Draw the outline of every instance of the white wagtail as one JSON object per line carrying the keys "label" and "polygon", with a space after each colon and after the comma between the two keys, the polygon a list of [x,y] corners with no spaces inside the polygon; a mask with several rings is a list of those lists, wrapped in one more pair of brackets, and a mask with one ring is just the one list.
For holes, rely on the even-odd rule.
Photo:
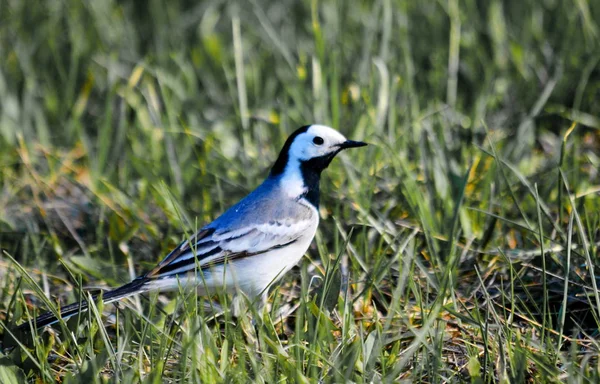
{"label": "white wagtail", "polygon": [[[348,140],[334,129],[321,125],[310,125],[297,129],[286,141],[266,180],[252,192],[211,223],[205,226],[188,240],[184,241],[164,258],[156,267],[127,284],[106,293],[101,297],[105,304],[133,295],[154,290],[166,291],[193,284],[200,296],[223,291],[230,293],[242,292],[251,299],[262,297],[265,301],[268,287],[298,263],[314,238],[319,221],[319,185],[321,173],[338,153],[344,149],[365,146],[364,142]],[[60,314],[64,320],[87,308],[87,300],[61,307]],[[39,328],[59,321],[51,311],[38,316],[34,324]],[[28,329],[30,323],[24,323],[19,328]]]}

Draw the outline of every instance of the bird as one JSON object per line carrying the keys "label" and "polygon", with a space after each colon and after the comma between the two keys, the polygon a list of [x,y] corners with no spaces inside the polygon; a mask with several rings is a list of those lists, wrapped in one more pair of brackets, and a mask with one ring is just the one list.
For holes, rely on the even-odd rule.
{"label": "bird", "polygon": [[[213,221],[200,229],[191,237],[183,241],[152,269],[126,284],[102,294],[90,297],[95,302],[100,296],[103,303],[111,303],[133,295],[153,291],[167,291],[192,286],[201,297],[224,291],[233,294],[241,292],[249,298],[267,300],[268,288],[299,262],[308,249],[316,233],[319,221],[320,176],[337,154],[346,149],[367,146],[365,142],[350,140],[333,128],[323,125],[313,124],[303,126],[292,133],[285,142],[267,177],[259,186]],[[46,327],[59,321],[53,312],[45,312],[30,323],[26,322],[17,327],[21,330]],[[66,319],[88,309],[88,301],[84,300],[60,308],[60,318]]]}

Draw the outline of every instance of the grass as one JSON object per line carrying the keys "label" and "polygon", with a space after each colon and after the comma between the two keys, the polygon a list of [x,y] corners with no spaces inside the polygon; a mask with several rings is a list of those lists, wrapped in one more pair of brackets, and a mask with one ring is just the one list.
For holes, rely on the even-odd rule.
{"label": "grass", "polygon": [[[23,1],[0,0],[0,309],[0,382],[415,382],[598,382],[600,298],[596,282],[600,240],[600,48],[599,10],[589,2],[489,1],[327,1],[226,3],[221,1],[187,2],[52,1],[34,5]],[[231,297],[198,298],[191,292],[149,295],[92,310],[29,339],[11,337],[14,326],[49,308],[85,298],[89,289],[116,287],[150,268],[176,244],[253,189],[263,178],[289,132],[311,121],[338,127],[346,136],[374,144],[337,158],[322,179],[321,225],[315,241],[300,265],[271,290],[268,313],[233,318],[227,309]]]}

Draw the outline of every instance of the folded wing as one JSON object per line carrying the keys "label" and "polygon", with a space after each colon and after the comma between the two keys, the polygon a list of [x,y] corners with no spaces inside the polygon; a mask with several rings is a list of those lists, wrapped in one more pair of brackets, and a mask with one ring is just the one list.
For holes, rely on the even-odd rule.
{"label": "folded wing", "polygon": [[176,248],[155,268],[142,277],[146,279],[160,279],[207,269],[226,262],[232,262],[238,259],[268,252],[292,244],[305,234],[306,230],[311,226],[311,220],[303,220],[296,222],[274,220],[267,223],[253,225],[231,231],[220,231],[208,228],[201,230],[188,241],[185,241]]}

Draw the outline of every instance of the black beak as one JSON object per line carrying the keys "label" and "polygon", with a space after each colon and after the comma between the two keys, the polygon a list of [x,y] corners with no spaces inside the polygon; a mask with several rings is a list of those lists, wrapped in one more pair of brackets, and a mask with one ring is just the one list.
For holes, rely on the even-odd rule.
{"label": "black beak", "polygon": [[358,141],[348,140],[338,145],[341,150],[351,148],[362,147],[367,145],[369,144],[364,142]]}

